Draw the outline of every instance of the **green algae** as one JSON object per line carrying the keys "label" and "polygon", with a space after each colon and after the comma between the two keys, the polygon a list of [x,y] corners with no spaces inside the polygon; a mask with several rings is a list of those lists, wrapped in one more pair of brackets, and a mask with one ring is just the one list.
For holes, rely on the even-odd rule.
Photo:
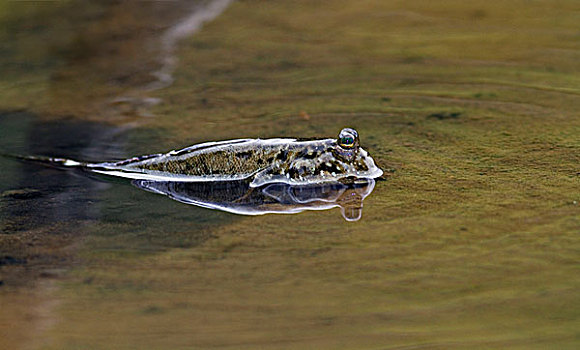
{"label": "green algae", "polygon": [[[389,174],[365,201],[362,221],[347,225],[336,211],[232,219],[226,214],[170,205],[163,209],[165,214],[180,211],[172,227],[155,227],[155,208],[164,197],[141,206],[151,220],[141,224],[137,207],[108,211],[107,221],[92,228],[80,255],[84,263],[73,270],[56,295],[65,300],[56,313],[60,322],[47,332],[46,348],[144,348],[305,349],[450,348],[573,349],[578,347],[579,304],[580,158],[580,83],[578,15],[576,1],[403,1],[349,1],[235,2],[223,15],[181,45],[175,85],[155,93],[165,102],[156,107],[147,128],[165,131],[161,143],[165,145],[244,137],[328,137],[347,125],[358,129],[362,144]],[[112,206],[147,201],[147,194],[130,195],[127,187],[116,194]],[[157,143],[142,146],[144,153],[161,151]]]}

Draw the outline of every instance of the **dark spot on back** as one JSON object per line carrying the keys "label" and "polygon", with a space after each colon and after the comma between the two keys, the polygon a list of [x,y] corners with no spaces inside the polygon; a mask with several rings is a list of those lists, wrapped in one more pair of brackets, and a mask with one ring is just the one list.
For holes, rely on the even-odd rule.
{"label": "dark spot on back", "polygon": [[280,151],[276,157],[277,160],[281,160],[283,162],[287,160],[288,156],[288,150],[286,149],[284,149]]}
{"label": "dark spot on back", "polygon": [[296,168],[290,168],[288,171],[289,176],[294,179],[298,178],[299,173],[298,172]]}
{"label": "dark spot on back", "polygon": [[367,165],[364,161],[360,161],[359,163],[358,161],[357,168],[360,170],[364,171],[368,171],[369,169]]}
{"label": "dark spot on back", "polygon": [[241,152],[236,155],[241,159],[248,159],[252,156],[252,152],[250,151],[244,151],[246,152]]}

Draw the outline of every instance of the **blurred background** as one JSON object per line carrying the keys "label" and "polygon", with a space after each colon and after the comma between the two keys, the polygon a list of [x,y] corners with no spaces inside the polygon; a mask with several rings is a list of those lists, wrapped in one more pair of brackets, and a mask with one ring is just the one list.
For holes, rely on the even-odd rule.
{"label": "blurred background", "polygon": [[132,187],[129,183],[0,158],[0,348],[13,349],[485,349],[576,349],[580,344],[579,251],[580,211],[580,3],[575,0],[444,1],[346,0],[310,1],[209,0],[203,1],[20,1],[0,0],[0,153],[48,155],[91,161],[119,160],[141,154],[159,153],[206,141],[251,137],[335,137],[342,127],[356,127],[363,145],[388,176],[365,201],[362,220],[352,223],[344,221],[338,209],[297,214],[248,217],[193,207]]}

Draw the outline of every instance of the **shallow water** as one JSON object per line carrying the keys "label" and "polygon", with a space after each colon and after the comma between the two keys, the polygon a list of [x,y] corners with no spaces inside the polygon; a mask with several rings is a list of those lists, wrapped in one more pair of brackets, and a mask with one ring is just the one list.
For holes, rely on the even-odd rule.
{"label": "shallow water", "polygon": [[286,215],[243,216],[189,205],[134,187],[130,182],[0,158],[0,348],[79,349],[192,349],[448,349],[452,348],[575,349],[580,345],[580,264],[580,168],[580,83],[578,13],[576,1],[395,2],[379,1],[334,1],[323,7],[313,2],[233,2],[221,16],[175,45],[176,64],[173,85],[149,91],[163,65],[161,38],[192,9],[188,2],[153,2],[139,8],[126,1],[84,6],[74,1],[55,4],[4,4],[2,41],[8,53],[0,58],[0,151],[64,157],[89,161],[119,160],[136,155],[162,152],[200,142],[247,137],[332,137],[345,125],[358,129],[362,143],[388,175],[365,200],[362,219],[346,223],[339,208]]}

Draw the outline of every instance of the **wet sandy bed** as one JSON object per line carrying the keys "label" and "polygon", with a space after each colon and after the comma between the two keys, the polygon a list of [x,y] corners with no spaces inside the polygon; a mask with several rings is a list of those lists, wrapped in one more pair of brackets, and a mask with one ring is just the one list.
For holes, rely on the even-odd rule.
{"label": "wet sandy bed", "polygon": [[[160,90],[144,91],[161,63],[144,54],[180,16],[174,8],[150,8],[140,15],[125,2],[81,11],[70,1],[70,13],[88,11],[90,20],[75,40],[70,34],[72,28],[51,22],[53,7],[12,13],[19,20],[2,17],[3,23],[26,23],[26,36],[5,41],[13,53],[1,65],[12,74],[0,84],[1,148],[18,153],[39,153],[98,161],[164,151],[206,141],[247,137],[332,137],[345,125],[358,129],[362,143],[388,175],[364,202],[363,217],[359,222],[345,223],[338,209],[294,215],[240,216],[184,205],[117,181],[2,159],[0,258],[0,339],[10,348],[72,349],[81,348],[365,349],[384,348],[449,348],[571,349],[578,348],[578,261],[580,222],[580,87],[578,12],[575,1],[501,1],[447,2],[332,1],[324,6],[308,1],[278,2],[239,1],[176,47],[174,83]],[[39,27],[69,34],[52,50],[36,52],[30,45],[44,40]],[[161,103],[135,106],[128,100],[110,104],[125,96],[160,99]]]}

